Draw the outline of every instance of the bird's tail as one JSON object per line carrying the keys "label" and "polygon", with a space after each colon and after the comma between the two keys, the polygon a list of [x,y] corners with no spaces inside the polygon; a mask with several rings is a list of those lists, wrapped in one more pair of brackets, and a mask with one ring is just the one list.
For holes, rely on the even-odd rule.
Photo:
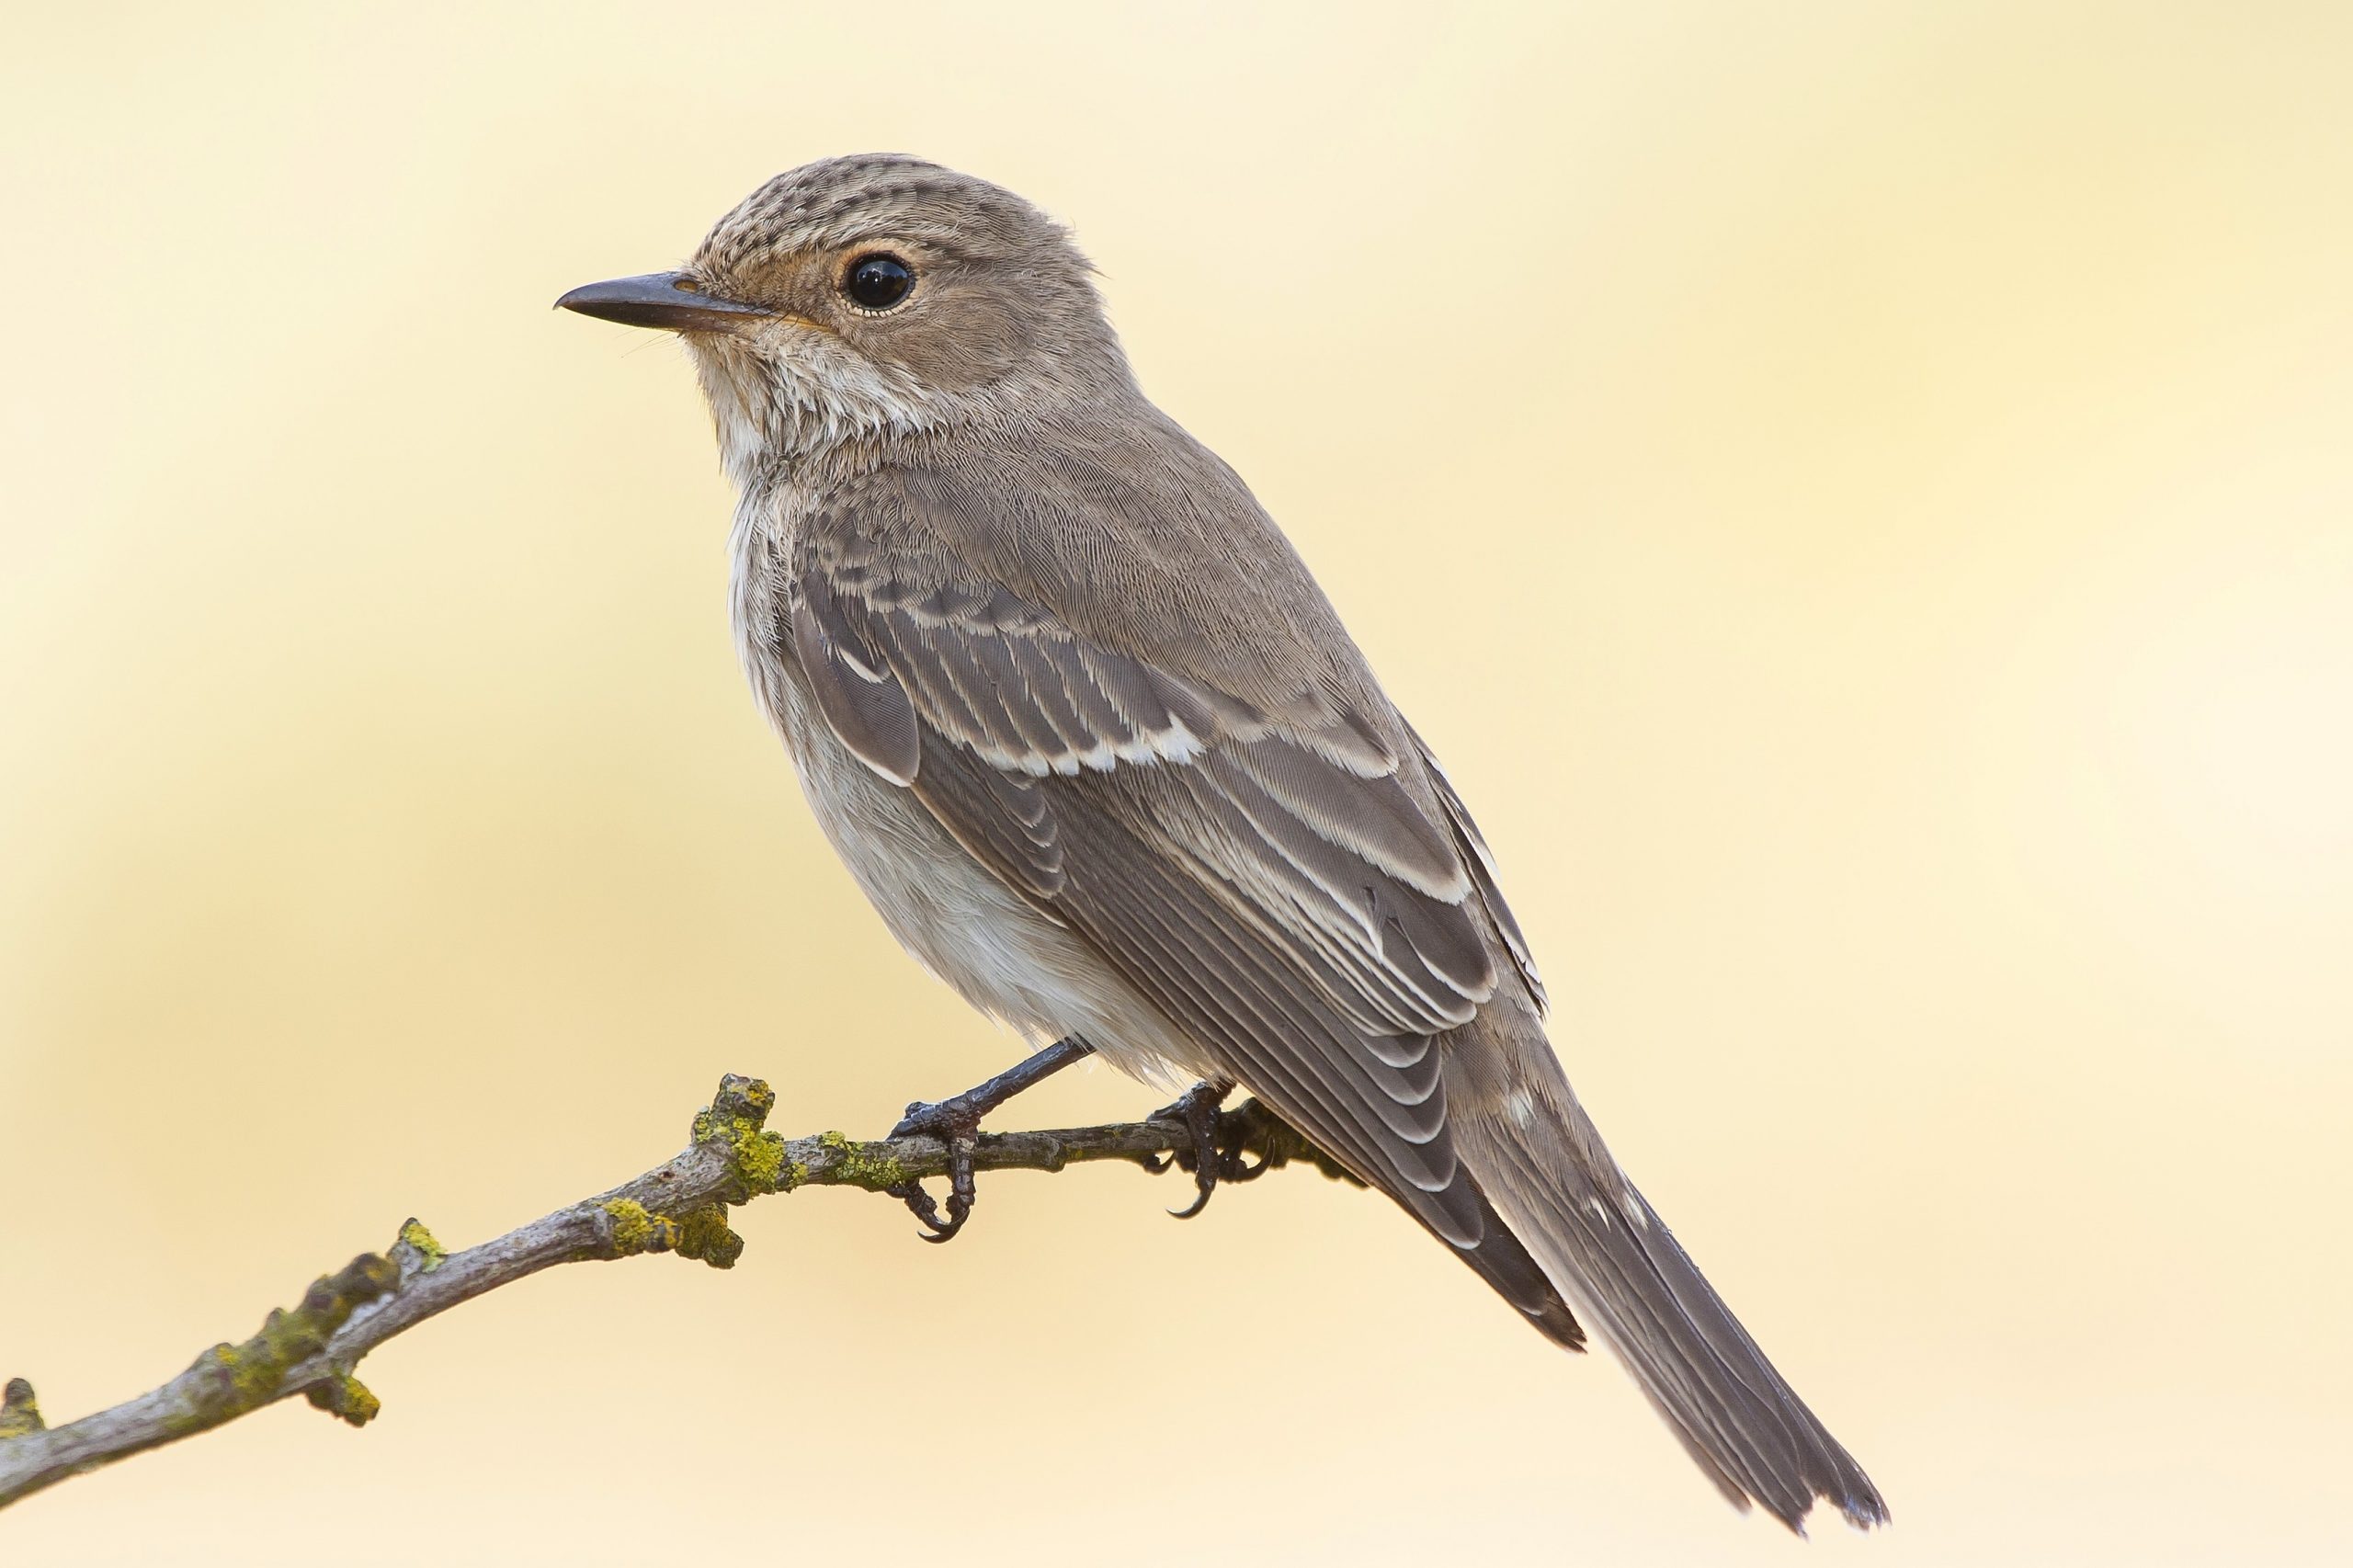
{"label": "bird's tail", "polygon": [[1583,1322],[1622,1359],[1699,1464],[1739,1507],[1755,1500],[1797,1532],[1817,1496],[1827,1500],[1859,1528],[1886,1522],[1887,1507],[1868,1476],[1784,1381],[1612,1158],[1568,1085],[1531,1013],[1495,1006],[1451,1038],[1446,1087],[1457,1148],[1487,1199]]}

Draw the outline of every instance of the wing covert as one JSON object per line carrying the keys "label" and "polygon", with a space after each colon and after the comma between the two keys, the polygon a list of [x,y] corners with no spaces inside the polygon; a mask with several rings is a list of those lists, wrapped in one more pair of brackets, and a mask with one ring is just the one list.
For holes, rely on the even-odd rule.
{"label": "wing covert", "polygon": [[[1279,1112],[1461,1249],[1478,1246],[1490,1211],[1454,1156],[1436,1038],[1470,1020],[1519,950],[1493,941],[1486,868],[1467,851],[1459,802],[1427,777],[1421,750],[1339,634],[1350,667],[1326,668],[1296,657],[1314,629],[1264,623],[1218,642],[1179,639],[1148,655],[1042,603],[1047,574],[1019,558],[1025,535],[1059,527],[1058,552],[1086,520],[1055,513],[996,517],[936,469],[892,485],[878,475],[809,518],[793,540],[789,591],[792,642],[824,719],[857,756],[915,796],[980,862],[1093,946],[1108,963]],[[1151,605],[1173,591],[1146,571],[1124,591]],[[1094,506],[1108,505],[1099,475],[1080,488]]]}

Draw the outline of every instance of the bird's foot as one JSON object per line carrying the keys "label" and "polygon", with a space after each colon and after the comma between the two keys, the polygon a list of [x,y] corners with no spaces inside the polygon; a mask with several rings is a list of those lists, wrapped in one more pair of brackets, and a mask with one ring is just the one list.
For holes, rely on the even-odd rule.
{"label": "bird's foot", "polygon": [[918,1180],[911,1179],[884,1189],[902,1200],[926,1228],[921,1239],[942,1244],[957,1235],[969,1217],[977,1194],[972,1163],[983,1108],[971,1104],[969,1096],[961,1095],[938,1102],[914,1102],[889,1134],[893,1139],[920,1136],[937,1139],[947,1151],[949,1190],[944,1220],[938,1203]]}
{"label": "bird's foot", "polygon": [[1172,1104],[1152,1113],[1147,1121],[1178,1124],[1187,1131],[1190,1146],[1145,1161],[1146,1168],[1157,1173],[1176,1165],[1193,1174],[1198,1195],[1193,1202],[1181,1210],[1170,1210],[1174,1218],[1189,1219],[1202,1211],[1221,1181],[1248,1181],[1264,1168],[1245,1164],[1238,1142],[1223,1139],[1222,1105],[1233,1085],[1202,1081],[1195,1085]]}
{"label": "bird's foot", "polygon": [[884,1189],[902,1200],[926,1228],[921,1239],[942,1244],[957,1235],[970,1216],[976,1196],[973,1165],[980,1121],[984,1115],[1051,1074],[1093,1053],[1093,1046],[1074,1036],[1048,1046],[1009,1070],[969,1090],[938,1102],[913,1102],[890,1134],[891,1138],[928,1137],[938,1141],[946,1150],[949,1189],[945,1214],[919,1180],[911,1179]]}

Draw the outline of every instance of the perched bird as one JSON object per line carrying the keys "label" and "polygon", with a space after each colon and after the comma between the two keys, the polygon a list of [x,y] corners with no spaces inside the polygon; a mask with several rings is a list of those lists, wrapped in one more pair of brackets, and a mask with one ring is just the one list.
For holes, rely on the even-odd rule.
{"label": "perched bird", "polygon": [[[1203,1120],[1238,1085],[1423,1224],[1556,1343],[1579,1349],[1587,1326],[1619,1356],[1716,1486],[1797,1528],[1818,1496],[1863,1527],[1887,1517],[1876,1488],[1765,1358],[1607,1151],[1545,1038],[1542,985],[1477,826],[1427,746],[1387,697],[1308,570],[1235,472],[1144,398],[1068,231],[1006,189],[911,157],[870,154],[818,162],[773,178],[717,224],[684,270],[587,285],[558,302],[582,313],[682,334],[714,415],[723,462],[740,494],[732,538],[733,631],[756,698],[784,740],[824,832],[903,945],[979,1009],[1051,1047],[1010,1078],[1014,1088],[1092,1049],[1146,1082],[1203,1081],[1179,1108],[1194,1129],[1204,1198],[1220,1163]],[[1009,1085],[1002,1082],[910,1118],[969,1150],[972,1121]],[[944,1234],[970,1211],[970,1174],[961,1171]]]}

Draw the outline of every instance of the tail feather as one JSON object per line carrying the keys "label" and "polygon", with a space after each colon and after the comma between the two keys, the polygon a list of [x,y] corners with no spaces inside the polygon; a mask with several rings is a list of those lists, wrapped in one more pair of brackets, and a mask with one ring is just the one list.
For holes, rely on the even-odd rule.
{"label": "tail feather", "polygon": [[[1869,1478],[1789,1386],[1609,1155],[1540,1038],[1506,1051],[1481,1037],[1485,1017],[1455,1035],[1448,1085],[1457,1149],[1487,1199],[1589,1329],[1618,1355],[1704,1471],[1740,1506],[1756,1501],[1798,1533],[1817,1497],[1827,1500],[1859,1528],[1886,1522],[1887,1507]],[[1507,1013],[1495,1022],[1534,1022]]]}

